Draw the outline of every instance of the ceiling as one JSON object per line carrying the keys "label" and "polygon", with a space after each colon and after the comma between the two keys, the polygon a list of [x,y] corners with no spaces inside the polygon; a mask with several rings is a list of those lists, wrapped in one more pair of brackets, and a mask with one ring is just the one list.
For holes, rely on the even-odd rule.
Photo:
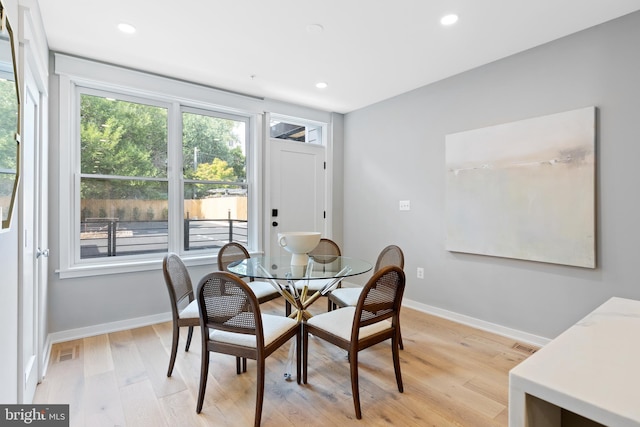
{"label": "ceiling", "polygon": [[[106,2],[80,0],[38,0],[50,49],[249,95],[274,99],[330,111],[346,113],[618,17],[640,9],[639,0],[397,0],[386,2],[378,0],[113,0]],[[445,28],[439,21],[442,16],[452,12],[459,15],[459,22]],[[116,27],[121,21],[134,25],[138,31],[131,35],[120,33]],[[324,90],[314,87],[321,80],[329,85]]]}

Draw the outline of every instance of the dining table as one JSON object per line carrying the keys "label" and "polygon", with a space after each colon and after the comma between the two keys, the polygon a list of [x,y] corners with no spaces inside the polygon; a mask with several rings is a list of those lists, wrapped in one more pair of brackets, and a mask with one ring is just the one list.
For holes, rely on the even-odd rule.
{"label": "dining table", "polygon": [[[227,270],[241,277],[264,280],[270,282],[279,293],[295,308],[289,316],[300,321],[308,319],[311,315],[307,309],[314,301],[330,292],[337,287],[341,280],[347,277],[363,274],[371,270],[373,266],[369,261],[351,257],[331,255],[311,255],[306,265],[291,265],[291,256],[254,256],[229,264]],[[312,293],[308,291],[311,281],[322,280],[324,284],[322,288]],[[300,290],[295,284],[300,281],[303,285]]]}
{"label": "dining table", "polygon": [[[313,316],[307,308],[319,298],[326,295],[337,287],[344,278],[364,274],[373,268],[372,264],[365,260],[351,257],[331,255],[314,255],[309,257],[307,265],[291,265],[292,256],[254,256],[227,265],[227,270],[241,277],[268,281],[291,305],[293,309],[289,317],[294,318],[300,323]],[[290,348],[285,378],[290,380],[295,346],[295,341]],[[309,283],[317,280],[323,280],[321,288],[309,293]],[[296,286],[297,283],[303,283],[300,287]]]}

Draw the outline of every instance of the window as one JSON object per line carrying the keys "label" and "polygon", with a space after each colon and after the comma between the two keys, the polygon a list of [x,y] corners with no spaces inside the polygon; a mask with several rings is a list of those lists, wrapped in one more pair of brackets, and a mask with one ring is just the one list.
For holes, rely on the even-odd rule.
{"label": "window", "polygon": [[187,110],[182,112],[182,143],[184,183],[184,237],[183,250],[188,251],[218,248],[230,241],[237,241],[247,245],[248,241],[247,227],[248,221],[248,193],[247,189],[245,144],[248,128],[248,120],[238,117]]}
{"label": "window", "polygon": [[[105,262],[110,257],[149,258],[172,251],[182,253],[213,253],[228,241],[238,241],[249,246],[248,189],[246,158],[246,142],[250,137],[250,117],[228,114],[214,110],[198,109],[87,88],[79,88],[80,207],[79,261],[101,260]],[[168,123],[179,122],[183,133],[171,140],[172,131]],[[169,173],[169,164],[181,165],[174,174]],[[182,211],[183,215],[173,217],[170,213],[175,205],[174,212]],[[172,149],[173,144],[181,149]]]}
{"label": "window", "polygon": [[80,157],[81,161],[80,194],[80,259],[141,254],[157,252],[167,252],[168,246],[167,108],[85,93],[80,94]]}
{"label": "window", "polygon": [[18,100],[11,56],[10,41],[0,36],[0,229],[8,227],[11,217],[11,211],[15,198],[18,176],[18,150],[16,142],[16,132],[18,132]]}
{"label": "window", "polygon": [[270,137],[272,138],[288,140],[313,144],[323,144],[322,135],[322,125],[315,125],[300,123],[292,123],[289,119],[279,120],[274,117],[270,123]]}
{"label": "window", "polygon": [[[264,250],[264,207],[267,202],[259,178],[265,174],[262,157],[269,149],[259,142],[268,140],[271,133],[264,125],[273,117],[263,99],[223,91],[169,78],[55,53],[53,67],[57,106],[51,109],[59,126],[52,128],[52,153],[57,153],[56,197],[58,228],[56,238],[59,245],[59,274],[61,279],[157,269],[166,251],[178,253],[191,265],[210,264],[219,247],[231,240],[243,243],[253,252]],[[273,120],[303,127],[304,135],[279,133],[277,137],[313,144],[326,144],[327,135],[322,130],[331,117],[328,113],[277,103],[276,108],[293,115],[277,115]]]}

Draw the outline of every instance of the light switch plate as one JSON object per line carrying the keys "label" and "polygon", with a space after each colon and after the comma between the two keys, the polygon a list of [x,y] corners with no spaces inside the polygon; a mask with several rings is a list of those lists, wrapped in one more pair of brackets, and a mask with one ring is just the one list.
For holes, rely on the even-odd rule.
{"label": "light switch plate", "polygon": [[399,210],[402,211],[409,211],[410,209],[410,200],[402,200],[400,201],[399,202]]}

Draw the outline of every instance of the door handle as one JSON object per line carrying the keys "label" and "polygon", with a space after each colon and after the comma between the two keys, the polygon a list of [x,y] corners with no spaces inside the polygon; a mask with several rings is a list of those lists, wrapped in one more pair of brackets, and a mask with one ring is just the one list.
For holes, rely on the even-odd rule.
{"label": "door handle", "polygon": [[273,227],[277,227],[278,226],[278,222],[274,221],[273,220],[272,225]]}
{"label": "door handle", "polygon": [[38,258],[41,256],[45,257],[49,257],[49,248],[42,250],[39,248],[38,247],[36,254],[36,258]]}

